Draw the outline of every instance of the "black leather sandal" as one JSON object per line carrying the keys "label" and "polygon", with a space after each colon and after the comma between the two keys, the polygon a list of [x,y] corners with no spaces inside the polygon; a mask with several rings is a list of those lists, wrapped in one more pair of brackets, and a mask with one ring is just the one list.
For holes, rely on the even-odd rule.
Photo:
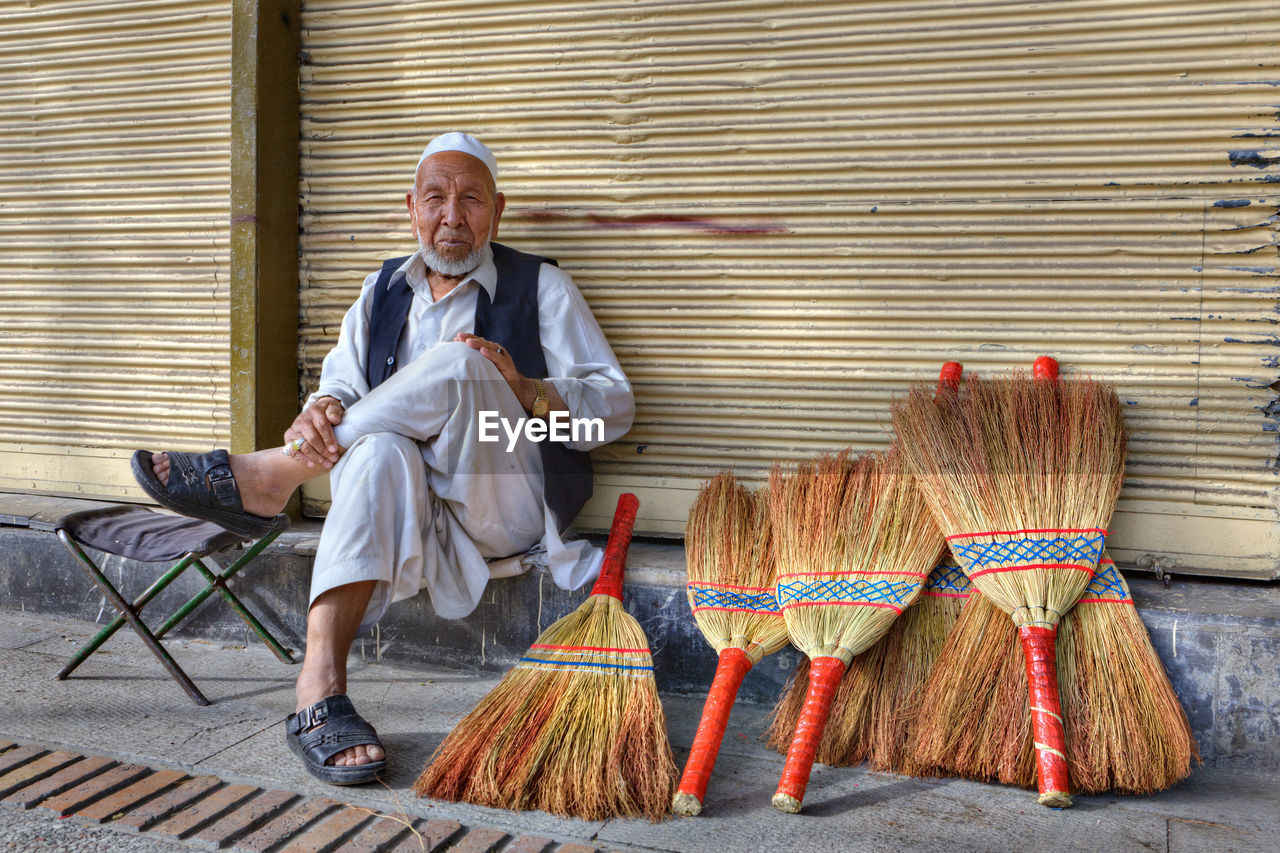
{"label": "black leather sandal", "polygon": [[276,519],[253,515],[244,510],[239,491],[231,472],[227,450],[217,450],[200,454],[169,450],[170,471],[167,485],[160,482],[154,475],[151,452],[139,450],[132,455],[131,466],[134,477],[146,493],[164,507],[186,516],[214,523],[246,539],[260,538],[275,527]]}
{"label": "black leather sandal", "polygon": [[338,694],[328,697],[296,714],[290,714],[286,719],[286,737],[290,749],[301,758],[308,771],[319,780],[336,785],[353,785],[373,781],[386,771],[386,759],[368,764],[348,766],[333,766],[325,764],[329,758],[351,747],[362,745],[382,746],[374,728],[358,714],[347,696]]}

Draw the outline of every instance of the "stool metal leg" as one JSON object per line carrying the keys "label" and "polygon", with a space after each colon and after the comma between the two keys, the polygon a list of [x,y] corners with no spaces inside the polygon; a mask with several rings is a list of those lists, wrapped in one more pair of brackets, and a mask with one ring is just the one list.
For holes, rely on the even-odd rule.
{"label": "stool metal leg", "polygon": [[183,688],[194,702],[199,705],[209,705],[209,701],[200,691],[147,627],[143,624],[131,605],[125,601],[115,588],[70,536],[59,530],[58,534],[64,543],[81,561],[92,578],[108,599],[120,612],[124,618],[171,675]]}
{"label": "stool metal leg", "polygon": [[[127,619],[122,615],[118,615],[79,650],[57,675],[57,680],[63,680],[99,648],[125,624]],[[133,602],[132,607],[136,615],[140,613],[143,607],[196,561],[194,553],[189,553],[159,578]],[[87,560],[86,556],[68,543],[67,547],[83,562]],[[89,561],[91,577],[98,571],[96,565]],[[65,531],[58,531],[58,535],[67,545]],[[153,632],[158,640],[164,632]]]}
{"label": "stool metal leg", "polygon": [[221,575],[215,573],[202,561],[197,561],[193,566],[203,574],[210,585],[215,588],[227,603],[272,651],[281,662],[289,664],[296,663],[289,649],[284,648],[229,588],[226,582],[232,575],[229,570]]}
{"label": "stool metal leg", "polygon": [[281,662],[292,664],[296,663],[289,650],[283,647],[258,620],[226,586],[226,582],[259,555],[282,531],[274,531],[261,539],[218,575],[198,559],[191,564],[205,577],[209,585],[186,603],[158,628],[155,633],[157,637],[161,637],[185,618],[216,590],[245,622],[264,642]]}

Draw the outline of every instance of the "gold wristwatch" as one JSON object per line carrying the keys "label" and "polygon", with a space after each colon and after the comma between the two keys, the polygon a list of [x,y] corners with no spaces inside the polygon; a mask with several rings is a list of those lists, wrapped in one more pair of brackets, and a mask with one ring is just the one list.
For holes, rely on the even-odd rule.
{"label": "gold wristwatch", "polygon": [[536,395],[530,410],[533,417],[541,419],[545,419],[549,413],[549,402],[544,382],[539,379],[533,379]]}

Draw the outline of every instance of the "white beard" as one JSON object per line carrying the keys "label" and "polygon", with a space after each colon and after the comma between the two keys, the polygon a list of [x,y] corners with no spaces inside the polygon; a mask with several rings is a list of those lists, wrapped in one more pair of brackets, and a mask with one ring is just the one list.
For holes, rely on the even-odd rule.
{"label": "white beard", "polygon": [[451,277],[460,277],[472,272],[480,266],[485,260],[485,254],[488,247],[487,243],[478,248],[474,249],[463,258],[455,261],[442,257],[429,242],[420,237],[419,241],[424,262],[429,269],[441,275]]}

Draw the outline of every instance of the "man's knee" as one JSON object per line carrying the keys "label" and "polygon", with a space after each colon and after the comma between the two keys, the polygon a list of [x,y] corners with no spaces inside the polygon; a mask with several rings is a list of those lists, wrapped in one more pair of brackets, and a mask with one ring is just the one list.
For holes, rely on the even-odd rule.
{"label": "man's knee", "polygon": [[359,437],[346,451],[331,481],[333,499],[347,515],[364,516],[377,510],[377,495],[399,493],[420,488],[425,471],[421,445],[412,438],[393,432],[374,432]]}
{"label": "man's knee", "polygon": [[502,381],[501,372],[477,350],[460,342],[447,342],[438,344],[400,369],[392,378],[416,374],[436,379],[456,379],[460,380],[495,379]]}
{"label": "man's knee", "polygon": [[357,440],[347,451],[347,467],[357,464],[362,468],[384,471],[393,470],[409,463],[420,465],[422,461],[420,448],[415,440],[399,434],[390,432],[368,433]]}
{"label": "man's knee", "polygon": [[370,580],[351,582],[330,588],[318,594],[312,602],[308,611],[309,620],[316,618],[333,618],[332,613],[348,615],[362,616],[375,589],[377,582]]}

